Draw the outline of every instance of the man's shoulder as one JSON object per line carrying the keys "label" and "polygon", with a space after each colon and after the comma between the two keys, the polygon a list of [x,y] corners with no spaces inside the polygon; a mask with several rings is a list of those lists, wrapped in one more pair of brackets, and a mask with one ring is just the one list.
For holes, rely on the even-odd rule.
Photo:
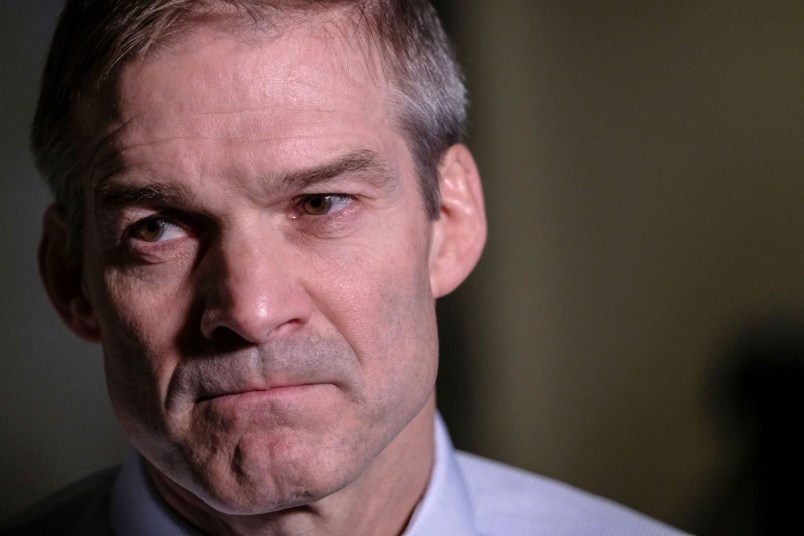
{"label": "man's shoulder", "polygon": [[112,487],[119,469],[118,467],[111,467],[93,474],[66,487],[27,510],[2,523],[0,527],[0,536],[30,536],[58,534],[68,536],[108,536],[112,534],[108,503]]}
{"label": "man's shoulder", "polygon": [[573,536],[624,536],[628,535],[651,536],[679,536],[684,533],[621,505],[543,476],[464,452],[457,452],[457,459],[465,480],[472,501],[477,523],[483,534],[530,534],[536,528],[546,534]]}

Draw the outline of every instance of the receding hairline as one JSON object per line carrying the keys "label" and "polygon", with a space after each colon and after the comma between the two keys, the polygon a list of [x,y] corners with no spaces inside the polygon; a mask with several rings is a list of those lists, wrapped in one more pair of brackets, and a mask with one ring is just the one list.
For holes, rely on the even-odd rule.
{"label": "receding hairline", "polygon": [[[381,54],[382,40],[373,35],[370,25],[362,23],[366,17],[365,8],[370,0],[360,2],[344,1],[318,2],[314,3],[295,0],[281,0],[264,4],[243,2],[232,3],[225,0],[205,0],[193,2],[177,0],[164,5],[160,11],[167,12],[164,20],[152,25],[146,39],[138,43],[126,43],[122,38],[120,47],[101,64],[96,76],[88,77],[96,82],[91,92],[102,92],[109,82],[113,83],[123,66],[133,61],[142,61],[169,48],[190,34],[204,30],[214,29],[248,43],[257,43],[265,39],[277,39],[285,32],[302,27],[317,27],[324,31],[338,32],[342,37],[349,33],[371,46],[358,48],[364,52],[376,55]],[[347,32],[350,25],[355,32]],[[169,12],[169,8],[178,10]]]}

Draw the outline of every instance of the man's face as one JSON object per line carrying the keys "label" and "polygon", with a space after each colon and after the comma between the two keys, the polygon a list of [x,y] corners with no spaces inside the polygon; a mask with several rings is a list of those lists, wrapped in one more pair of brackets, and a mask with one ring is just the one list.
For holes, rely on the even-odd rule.
{"label": "man's face", "polygon": [[431,409],[437,357],[433,294],[430,283],[431,223],[426,219],[410,153],[402,136],[391,123],[382,71],[355,48],[363,41],[334,30],[287,29],[280,38],[241,40],[209,25],[191,33],[145,60],[124,66],[119,80],[116,121],[101,133],[108,138],[91,161],[87,186],[83,280],[100,329],[110,396],[117,415],[134,445],[162,472],[218,509],[235,513],[251,513],[307,503],[336,491],[359,476],[416,416]]}

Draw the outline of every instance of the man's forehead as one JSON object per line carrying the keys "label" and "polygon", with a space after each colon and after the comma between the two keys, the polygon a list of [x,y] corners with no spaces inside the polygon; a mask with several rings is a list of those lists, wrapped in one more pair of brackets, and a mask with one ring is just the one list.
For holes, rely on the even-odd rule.
{"label": "man's forehead", "polygon": [[[126,84],[127,74],[134,72],[134,77],[141,76],[144,70],[161,61],[186,62],[187,58],[194,60],[195,74],[221,76],[262,91],[274,91],[278,88],[271,82],[315,80],[315,75],[324,65],[339,70],[341,78],[382,87],[386,82],[375,44],[346,12],[334,10],[293,18],[286,14],[283,20],[262,23],[255,21],[247,22],[217,17],[203,17],[184,22],[176,31],[149,48],[147,54],[125,61],[120,69],[116,86],[137,86],[136,81]],[[235,54],[245,51],[254,52],[248,60],[241,54],[238,69],[226,69]],[[270,63],[270,74],[260,66]],[[198,54],[203,49],[204,57]]]}
{"label": "man's forehead", "polygon": [[[286,111],[291,112],[288,106],[310,106],[310,99],[321,93],[322,85],[326,85],[326,93],[342,99],[351,99],[357,107],[371,105],[365,97],[375,95],[383,104],[387,96],[387,87],[376,53],[352,32],[335,30],[334,22],[328,19],[288,26],[279,33],[266,35],[247,28],[235,34],[230,26],[217,23],[200,23],[144,58],[130,60],[122,66],[110,96],[118,125],[127,123],[136,116],[165,106],[178,107],[184,112],[200,106],[208,107],[202,112],[223,114],[232,111],[256,110],[262,102],[267,106],[282,100]],[[206,89],[210,91],[199,100],[199,93]]]}
{"label": "man's forehead", "polygon": [[[265,125],[270,124],[291,134],[291,129],[314,134],[322,112],[369,115],[379,124],[389,124],[387,85],[375,76],[382,71],[371,64],[378,59],[357,46],[354,35],[337,32],[323,20],[311,25],[291,25],[279,34],[258,38],[252,33],[247,39],[227,26],[204,22],[144,59],[130,60],[121,68],[113,94],[112,113],[106,114],[99,125],[87,124],[97,143],[92,166],[102,163],[119,150],[161,139],[184,136],[241,138],[252,136],[256,139],[265,135]],[[170,123],[161,120],[168,114],[172,117]]]}

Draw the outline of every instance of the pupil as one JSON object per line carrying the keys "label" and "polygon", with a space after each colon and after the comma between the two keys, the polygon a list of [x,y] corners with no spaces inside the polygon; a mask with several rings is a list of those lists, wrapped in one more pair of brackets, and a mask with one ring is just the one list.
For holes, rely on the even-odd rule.
{"label": "pupil", "polygon": [[154,241],[158,239],[162,233],[163,229],[163,222],[157,219],[152,219],[140,222],[135,230],[135,235],[140,239],[147,241]]}
{"label": "pupil", "polygon": [[317,196],[309,198],[306,202],[307,209],[309,213],[313,214],[318,215],[322,214],[328,211],[331,205],[331,196],[325,195]]}

